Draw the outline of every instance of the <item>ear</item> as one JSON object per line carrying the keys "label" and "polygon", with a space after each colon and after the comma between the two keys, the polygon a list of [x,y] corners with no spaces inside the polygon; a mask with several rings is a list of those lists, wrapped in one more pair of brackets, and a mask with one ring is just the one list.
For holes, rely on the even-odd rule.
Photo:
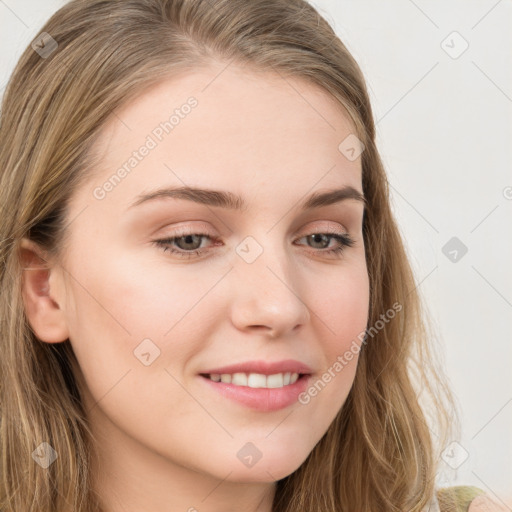
{"label": "ear", "polygon": [[55,291],[50,288],[50,281],[54,282],[59,276],[56,267],[52,268],[45,253],[38,244],[26,238],[22,238],[19,249],[20,261],[23,273],[22,278],[22,294],[26,313],[29,323],[35,334],[41,341],[49,343],[58,343],[68,339],[69,334],[64,312],[59,305]]}

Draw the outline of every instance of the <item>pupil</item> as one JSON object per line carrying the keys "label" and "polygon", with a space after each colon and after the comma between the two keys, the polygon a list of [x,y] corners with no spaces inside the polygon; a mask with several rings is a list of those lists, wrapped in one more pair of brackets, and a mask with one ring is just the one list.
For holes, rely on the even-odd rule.
{"label": "pupil", "polygon": [[[313,237],[313,241],[316,243],[321,243],[323,236],[322,234],[313,234],[312,237]],[[319,241],[317,237],[321,238],[320,239]]]}
{"label": "pupil", "polygon": [[[194,244],[194,238],[197,238],[197,235],[186,235],[181,238],[184,239],[186,245],[190,244]],[[197,243],[197,240],[196,241]]]}

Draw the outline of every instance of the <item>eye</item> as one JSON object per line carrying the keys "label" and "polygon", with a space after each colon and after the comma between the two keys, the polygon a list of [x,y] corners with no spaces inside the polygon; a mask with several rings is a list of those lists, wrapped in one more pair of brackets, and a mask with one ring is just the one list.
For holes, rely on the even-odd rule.
{"label": "eye", "polygon": [[[165,251],[168,251],[182,258],[190,258],[195,255],[199,256],[205,251],[200,249],[201,245],[201,239],[204,238],[212,239],[208,234],[202,233],[180,232],[177,236],[154,241],[154,243]],[[178,250],[173,247],[178,245]]]}
{"label": "eye", "polygon": [[[200,256],[208,250],[206,249],[201,249],[201,239],[206,238],[211,240],[214,238],[205,233],[197,233],[182,231],[175,236],[153,241],[156,246],[181,258],[191,258]],[[300,238],[299,240],[306,239],[310,242],[316,245],[320,244],[322,247],[327,241],[327,248],[332,240],[336,241],[337,245],[331,249],[321,248],[315,252],[340,257],[346,247],[352,247],[355,242],[348,233],[337,233],[325,232],[327,233],[318,232]]]}
{"label": "eye", "polygon": [[329,241],[334,240],[339,244],[331,249],[323,250],[319,252],[331,255],[340,256],[346,247],[352,247],[355,242],[347,233],[314,233],[303,237],[316,244],[320,243],[321,244],[327,239],[328,243]]}

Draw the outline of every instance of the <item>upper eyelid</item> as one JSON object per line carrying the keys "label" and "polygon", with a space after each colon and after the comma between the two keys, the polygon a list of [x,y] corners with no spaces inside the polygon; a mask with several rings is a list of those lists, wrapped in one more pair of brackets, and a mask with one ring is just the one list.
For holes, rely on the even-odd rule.
{"label": "upper eyelid", "polygon": [[[206,223],[202,223],[198,225],[190,225],[178,226],[169,229],[175,230],[168,235],[164,235],[170,238],[176,236],[183,236],[179,234],[182,232],[189,234],[204,234],[213,237],[221,236],[212,233],[210,228],[208,228]],[[301,231],[316,233],[322,233],[331,232],[337,235],[341,231],[348,234],[351,230],[337,221],[319,221],[324,223],[317,227],[317,226],[302,228]],[[165,229],[170,226],[166,226],[161,229]],[[228,231],[232,233],[232,229]]]}
{"label": "upper eyelid", "polygon": [[[164,235],[156,240],[170,240],[192,235],[206,237],[215,242],[220,236],[211,233],[207,230],[203,230],[199,228],[193,229],[181,228],[174,232],[167,235]],[[349,230],[343,228],[339,230],[324,228],[323,229],[311,230],[307,230],[297,238],[299,239],[316,234],[322,234],[334,236],[335,235],[351,235]]]}

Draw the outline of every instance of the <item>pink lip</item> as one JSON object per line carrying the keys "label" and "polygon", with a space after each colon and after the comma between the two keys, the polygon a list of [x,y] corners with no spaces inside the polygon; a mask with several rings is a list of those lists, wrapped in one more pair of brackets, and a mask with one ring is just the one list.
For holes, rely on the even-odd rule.
{"label": "pink lip", "polygon": [[223,374],[246,373],[256,373],[268,375],[291,372],[289,373],[309,374],[313,373],[312,369],[307,365],[295,360],[290,359],[281,361],[271,362],[261,360],[245,362],[203,371],[199,372],[202,374]]}
{"label": "pink lip", "polygon": [[[250,408],[262,412],[267,412],[279,410],[289,406],[298,401],[298,396],[306,390],[312,375],[303,375],[293,384],[288,385],[281,388],[253,388],[246,386],[240,386],[219,382],[214,382],[207,377],[201,376],[201,379],[214,390],[226,397]],[[231,373],[231,371],[227,372],[223,371],[223,373]]]}

